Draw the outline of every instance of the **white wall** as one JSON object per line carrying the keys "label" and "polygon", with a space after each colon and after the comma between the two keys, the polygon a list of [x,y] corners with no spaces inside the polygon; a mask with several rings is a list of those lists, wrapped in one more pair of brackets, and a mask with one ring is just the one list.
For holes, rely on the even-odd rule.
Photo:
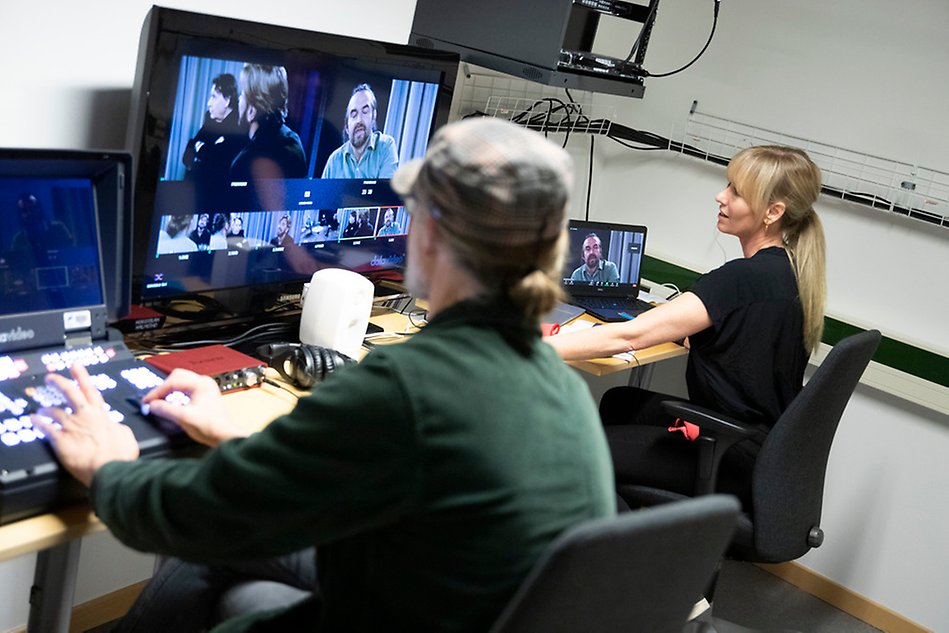
{"label": "white wall", "polygon": [[[643,101],[597,96],[597,107],[617,110],[617,119],[630,126],[668,136],[685,123],[692,100],[698,100],[700,111],[752,125],[949,172],[949,120],[946,116],[949,89],[940,72],[949,56],[949,41],[942,32],[949,23],[949,6],[942,0],[912,0],[896,3],[879,0],[800,1],[723,0],[717,34],[706,55],[684,74],[647,80]],[[933,630],[949,630],[949,610],[943,597],[949,584],[949,502],[945,493],[949,484],[949,424],[945,416],[861,385],[844,415],[829,463],[824,510],[825,545],[802,558],[803,565]],[[949,280],[949,230],[822,197],[816,209],[824,221],[828,246],[828,314],[859,326],[880,328],[884,334],[944,355],[949,354]],[[723,168],[666,152],[635,152],[601,139],[598,144],[592,218],[641,222],[651,227],[647,252],[700,272],[741,254],[735,240],[715,234],[715,195],[725,183]],[[711,0],[662,0],[645,67],[654,72],[668,71],[691,59],[705,41],[711,22]],[[606,37],[602,43],[626,54],[628,40]]]}
{"label": "white wall", "polygon": [[[685,73],[665,79],[649,79],[643,101],[597,96],[596,103],[616,110],[623,123],[666,135],[684,121],[693,98],[703,111],[759,126],[949,171],[949,124],[944,115],[949,87],[940,74],[949,54],[949,41],[941,32],[949,22],[949,6],[942,0],[908,0],[898,3],[877,0],[799,1],[724,0],[718,32],[706,56]],[[949,630],[949,612],[942,595],[949,584],[949,558],[945,536],[949,513],[945,492],[949,487],[949,426],[943,416],[861,386],[844,417],[832,455],[825,498],[826,545],[803,558],[806,565],[861,594],[936,630]],[[90,0],[78,4],[43,0],[4,0],[0,5],[0,61],[6,88],[0,107],[0,146],[122,147],[139,31],[149,3],[132,0]],[[944,354],[949,352],[947,333],[946,231],[850,205],[822,200],[818,209],[827,226],[831,315]],[[633,220],[650,225],[650,253],[696,270],[707,270],[738,254],[736,244],[714,234],[714,195],[725,179],[722,169],[683,157],[638,153],[598,140],[592,218]],[[399,42],[407,41],[415,0],[372,0],[357,6],[327,0],[215,3],[194,1],[167,2],[166,6],[219,14],[225,5],[229,16]],[[712,0],[663,0],[647,57],[647,67],[658,73],[690,60],[708,36]],[[80,601],[110,591],[148,575],[151,559],[128,552],[105,535],[85,541],[78,592]],[[25,623],[32,556],[26,556],[0,565],[0,631]],[[585,139],[571,141],[581,189],[585,178]],[[883,301],[895,287],[909,290],[890,305]],[[604,45],[628,46],[603,34]]]}
{"label": "white wall", "polygon": [[[59,2],[55,0],[4,0],[0,5],[0,48],[9,97],[0,104],[0,119],[6,123],[0,132],[0,141],[4,146],[88,148],[115,148],[124,146],[128,101],[136,63],[139,34],[144,17],[153,3],[142,0],[89,0],[82,2]],[[166,7],[401,43],[406,43],[414,13],[415,0],[370,0],[357,6],[330,0],[271,0],[267,2],[244,0],[221,2],[194,0],[172,0],[156,3]]]}

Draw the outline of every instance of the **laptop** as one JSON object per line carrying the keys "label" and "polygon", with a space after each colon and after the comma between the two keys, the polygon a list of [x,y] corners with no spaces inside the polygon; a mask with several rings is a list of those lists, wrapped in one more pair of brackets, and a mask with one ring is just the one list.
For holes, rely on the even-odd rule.
{"label": "laptop", "polygon": [[172,448],[192,444],[179,429],[163,427],[141,414],[139,400],[151,387],[161,382],[164,376],[133,356],[118,333],[109,327],[110,317],[128,307],[112,305],[126,297],[127,271],[114,255],[128,239],[118,228],[128,211],[131,160],[128,155],[50,150],[0,150],[0,303],[0,524],[37,514],[86,495],[85,490],[62,469],[42,433],[33,426],[30,414],[45,406],[64,406],[63,395],[43,382],[47,372],[66,374],[73,363],[84,364],[104,397],[110,419],[131,427],[143,456],[169,453]]}
{"label": "laptop", "polygon": [[607,322],[619,322],[632,319],[654,306],[638,298],[640,283],[642,258],[644,253],[647,230],[645,226],[605,222],[571,220],[568,227],[570,249],[563,275],[563,287],[570,298],[570,302],[595,317]]}

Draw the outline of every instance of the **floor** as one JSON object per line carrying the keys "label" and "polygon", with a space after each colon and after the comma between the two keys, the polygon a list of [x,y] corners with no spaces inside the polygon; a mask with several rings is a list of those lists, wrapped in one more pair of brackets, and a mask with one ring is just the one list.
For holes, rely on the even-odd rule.
{"label": "floor", "polygon": [[[749,629],[771,633],[799,632],[804,633],[878,633],[879,630],[798,589],[792,585],[753,565],[726,561],[723,566],[715,592],[713,616],[716,620],[715,628],[718,633],[738,633]],[[718,620],[725,620],[740,626],[732,628]]]}
{"label": "floor", "polygon": [[[873,627],[800,590],[792,585],[753,565],[726,561],[723,566],[716,589],[712,618],[715,633],[825,633],[880,633],[879,629]],[[90,630],[85,633],[107,633],[111,627],[111,623]],[[704,621],[710,620],[707,612],[698,618]]]}

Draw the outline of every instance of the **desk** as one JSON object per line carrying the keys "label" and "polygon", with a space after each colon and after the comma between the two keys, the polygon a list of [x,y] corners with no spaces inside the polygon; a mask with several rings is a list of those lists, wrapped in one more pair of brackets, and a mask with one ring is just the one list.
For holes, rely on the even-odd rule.
{"label": "desk", "polygon": [[[47,514],[25,519],[0,527],[0,562],[32,552],[38,552],[33,585],[29,595],[30,607],[28,631],[44,633],[68,633],[82,537],[107,529],[90,510],[87,503],[79,503]],[[264,383],[262,387],[229,394],[224,398],[224,404],[232,419],[249,432],[260,430],[272,419],[290,411],[296,403],[296,397],[285,391]],[[399,341],[397,334],[408,334],[414,331],[405,315],[389,312],[381,312],[372,316],[372,322],[395,335],[378,343]],[[596,375],[603,375],[630,368],[636,364],[614,358],[571,363],[576,367]],[[672,343],[637,352],[639,366],[685,354],[685,349]],[[276,371],[267,369],[269,377],[276,378]]]}
{"label": "desk", "polygon": [[688,350],[682,346],[675,343],[665,343],[642,350],[638,350],[635,355],[635,360],[628,361],[614,357],[596,359],[581,361],[568,361],[571,366],[596,376],[603,376],[628,369],[642,367],[664,360],[687,355]]}
{"label": "desk", "polygon": [[[660,361],[687,355],[688,351],[684,346],[670,342],[636,351],[634,360],[625,360],[621,358],[611,357],[579,361],[569,361],[568,364],[578,369],[595,376],[604,376],[629,369],[641,368]],[[572,322],[583,321],[595,324],[599,324],[603,322],[584,313]]]}

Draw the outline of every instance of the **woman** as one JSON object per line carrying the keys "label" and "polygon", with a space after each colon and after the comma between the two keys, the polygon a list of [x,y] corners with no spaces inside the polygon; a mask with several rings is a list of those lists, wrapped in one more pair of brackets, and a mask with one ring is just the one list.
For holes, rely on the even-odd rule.
{"label": "woman", "polygon": [[224,213],[215,213],[211,222],[211,234],[209,240],[209,250],[226,250],[228,246],[229,216]]}
{"label": "woman", "polygon": [[[770,428],[800,390],[809,353],[818,345],[821,337],[825,296],[824,238],[821,223],[812,207],[820,191],[820,171],[802,150],[787,147],[762,146],[743,149],[728,163],[728,186],[714,198],[719,205],[717,229],[739,239],[744,257],[726,264],[698,279],[689,292],[628,322],[610,324],[547,339],[564,359],[572,360],[606,356],[684,339],[690,350],[686,378],[691,402],[758,426],[757,435],[732,447],[724,456],[717,489],[735,494],[749,507],[751,471],[757,454]],[[670,397],[627,386],[609,390],[600,402],[600,412],[608,436],[618,484],[635,483],[690,493],[694,482],[695,445],[667,428],[675,422],[658,404]]]}

